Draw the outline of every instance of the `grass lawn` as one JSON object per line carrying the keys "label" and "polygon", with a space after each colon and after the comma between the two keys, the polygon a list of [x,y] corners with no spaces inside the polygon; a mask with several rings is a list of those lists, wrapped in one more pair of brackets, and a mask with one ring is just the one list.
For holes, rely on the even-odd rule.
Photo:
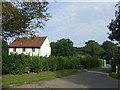
{"label": "grass lawn", "polygon": [[116,79],[120,80],[120,74],[118,74],[114,72],[113,72],[108,75]]}
{"label": "grass lawn", "polygon": [[2,79],[2,87],[4,88],[8,88],[19,85],[26,84],[34,82],[45,81],[43,80],[48,80],[56,78],[58,78],[74,74],[87,71],[86,69],[71,69],[67,70],[64,70],[52,72],[45,72],[30,74],[28,74],[24,75],[26,74],[21,75],[7,76],[3,76]]}

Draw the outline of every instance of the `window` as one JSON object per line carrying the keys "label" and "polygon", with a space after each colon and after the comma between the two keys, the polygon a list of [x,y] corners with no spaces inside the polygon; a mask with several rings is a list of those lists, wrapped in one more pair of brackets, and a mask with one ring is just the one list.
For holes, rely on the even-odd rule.
{"label": "window", "polygon": [[35,48],[32,48],[32,52],[35,52]]}
{"label": "window", "polygon": [[16,48],[13,48],[13,52],[16,52]]}
{"label": "window", "polygon": [[23,48],[22,51],[25,52],[25,48]]}

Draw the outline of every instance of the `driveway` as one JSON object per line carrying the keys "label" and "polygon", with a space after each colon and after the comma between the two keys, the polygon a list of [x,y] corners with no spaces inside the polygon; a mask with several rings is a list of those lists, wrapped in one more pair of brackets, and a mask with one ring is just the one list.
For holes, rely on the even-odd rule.
{"label": "driveway", "polygon": [[107,68],[99,68],[95,70],[87,72],[85,72],[69,76],[61,78],[59,78],[47,81],[35,83],[25,85],[14,87],[17,88],[118,88],[118,80],[112,78],[108,76],[108,72],[110,71],[110,66],[105,67]]}

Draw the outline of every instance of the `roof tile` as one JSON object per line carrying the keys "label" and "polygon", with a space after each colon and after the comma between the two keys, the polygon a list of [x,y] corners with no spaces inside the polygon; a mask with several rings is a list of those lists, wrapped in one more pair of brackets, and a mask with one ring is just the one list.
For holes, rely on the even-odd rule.
{"label": "roof tile", "polygon": [[26,37],[22,38],[17,38],[11,43],[9,47],[38,47],[42,46],[43,43],[47,37],[33,37],[29,38]]}

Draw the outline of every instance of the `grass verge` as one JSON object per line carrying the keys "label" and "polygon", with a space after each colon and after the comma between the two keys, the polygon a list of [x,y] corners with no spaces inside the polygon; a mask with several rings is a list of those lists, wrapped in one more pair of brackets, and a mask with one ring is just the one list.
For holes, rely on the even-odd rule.
{"label": "grass verge", "polygon": [[33,82],[37,82],[41,81],[50,80],[56,78],[58,78],[66,76],[71,75],[82,72],[86,72],[88,70],[84,69],[71,69],[69,70],[64,70],[52,72],[45,72],[30,74],[25,75],[21,75],[7,76],[3,76],[2,79],[2,87],[4,88],[8,88],[19,85],[28,84]]}
{"label": "grass verge", "polygon": [[113,78],[120,80],[120,74],[118,74],[114,72],[110,73],[109,72],[109,76],[111,76]]}

